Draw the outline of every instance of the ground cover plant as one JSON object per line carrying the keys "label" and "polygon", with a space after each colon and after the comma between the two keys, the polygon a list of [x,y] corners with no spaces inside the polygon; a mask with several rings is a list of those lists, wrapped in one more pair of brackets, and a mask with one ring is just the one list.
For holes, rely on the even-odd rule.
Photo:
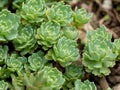
{"label": "ground cover plant", "polygon": [[[82,41],[80,38],[81,35],[79,31],[83,28],[85,24],[89,22],[93,15],[93,14],[87,12],[84,8],[80,8],[76,7],[73,9],[69,4],[70,0],[63,0],[59,1],[55,0],[15,0],[11,1],[7,0],[0,0],[0,90],[97,90],[97,86],[93,81],[86,78],[86,75],[89,74],[99,77],[103,77],[110,74],[110,68],[114,67],[116,61],[120,59],[120,39],[115,39],[117,40],[112,41],[112,34],[107,31],[105,26],[103,25],[99,27],[94,30],[88,31],[86,35],[87,39],[86,43],[82,43]],[[109,86],[106,90],[112,90]],[[79,47],[81,47],[84,46],[82,51]]]}

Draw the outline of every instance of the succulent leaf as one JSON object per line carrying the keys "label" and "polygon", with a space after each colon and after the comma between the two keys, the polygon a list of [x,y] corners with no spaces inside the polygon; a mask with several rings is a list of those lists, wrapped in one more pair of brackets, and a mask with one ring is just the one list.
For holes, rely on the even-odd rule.
{"label": "succulent leaf", "polygon": [[8,46],[1,46],[0,44],[0,65],[5,63],[6,60],[8,56]]}
{"label": "succulent leaf", "polygon": [[3,80],[1,80],[0,83],[0,90],[7,90],[8,88],[8,83]]}
{"label": "succulent leaf", "polygon": [[20,75],[16,76],[13,74],[11,74],[12,82],[12,86],[14,87],[10,87],[10,90],[24,90],[25,86],[24,88],[24,77],[22,72],[22,75],[18,74]]}
{"label": "succulent leaf", "polygon": [[5,6],[8,2],[8,0],[0,0],[0,10],[4,8],[5,8]]}
{"label": "succulent leaf", "polygon": [[117,58],[119,61],[120,59],[120,39],[115,39],[114,44],[113,42],[114,48],[114,52],[118,55]]}

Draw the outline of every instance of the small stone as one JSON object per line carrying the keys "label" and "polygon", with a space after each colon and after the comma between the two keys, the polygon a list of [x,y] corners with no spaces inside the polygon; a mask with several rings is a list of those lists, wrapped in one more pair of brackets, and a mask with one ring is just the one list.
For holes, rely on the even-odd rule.
{"label": "small stone", "polygon": [[120,83],[116,85],[113,87],[113,90],[120,90]]}

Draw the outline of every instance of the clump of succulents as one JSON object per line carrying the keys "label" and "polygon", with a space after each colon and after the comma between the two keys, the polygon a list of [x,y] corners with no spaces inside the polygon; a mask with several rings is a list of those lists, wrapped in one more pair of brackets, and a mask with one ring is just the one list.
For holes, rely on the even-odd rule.
{"label": "clump of succulents", "polygon": [[112,35],[110,33],[106,32],[106,30],[104,26],[101,26],[100,28],[94,31],[91,31],[87,33],[87,41],[84,51],[83,56],[83,60],[82,62],[85,67],[86,67],[86,71],[89,72],[93,73],[95,75],[101,76],[105,75],[109,75],[110,71],[110,69],[109,68],[114,66],[115,64],[115,60],[117,56],[118,55],[114,53],[113,49],[113,45],[111,41]]}
{"label": "clump of succulents", "polygon": [[[67,2],[70,2],[67,0],[0,0],[0,90],[5,90],[9,89],[10,90],[62,90],[96,90],[95,84],[87,80],[85,82],[83,79],[85,72],[84,70],[97,76],[104,76],[110,73],[110,68],[114,66],[116,60],[120,59],[120,39],[117,39],[113,42],[111,42],[112,35],[106,31],[105,27],[103,26],[94,30],[87,32],[87,41],[85,45],[84,51],[82,54],[78,47],[80,46],[79,41],[79,30],[85,24],[90,21],[92,14],[88,14],[86,10],[82,8],[80,9],[76,7],[74,11],[71,7]],[[7,5],[9,2],[11,6]],[[76,63],[79,62],[81,63]]]}

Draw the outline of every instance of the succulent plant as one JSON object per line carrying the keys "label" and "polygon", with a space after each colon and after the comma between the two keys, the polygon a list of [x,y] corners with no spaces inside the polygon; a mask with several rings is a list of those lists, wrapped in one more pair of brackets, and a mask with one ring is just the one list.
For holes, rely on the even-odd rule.
{"label": "succulent plant", "polygon": [[1,46],[0,44],[0,65],[5,63],[6,60],[8,56],[8,46],[4,45],[6,46]]}
{"label": "succulent plant", "polygon": [[60,71],[59,72],[57,68],[45,67],[44,68],[42,71],[44,80],[45,78],[47,82],[46,82],[45,86],[48,87],[49,87],[54,90],[59,90],[62,86],[65,80],[63,77],[61,72]]}
{"label": "succulent plant", "polygon": [[56,42],[57,44],[58,39],[61,37],[62,33],[60,30],[60,25],[57,23],[55,23],[50,21],[48,22],[43,22],[41,25],[41,27],[37,29],[37,33],[36,37],[38,41],[38,45],[39,44],[43,46],[43,49],[47,50],[47,49],[52,47]]}
{"label": "succulent plant", "polygon": [[0,90],[7,90],[8,88],[8,83],[3,80],[1,80],[0,83]]}
{"label": "succulent plant", "polygon": [[114,48],[114,52],[118,55],[117,58],[119,61],[120,59],[120,39],[115,39],[114,44],[113,42]]}
{"label": "succulent plant", "polygon": [[62,86],[65,80],[62,76],[62,73],[55,68],[49,67],[43,67],[45,68],[41,71],[37,71],[39,72],[34,76],[32,73],[29,77],[25,75],[25,82],[27,87],[26,90],[59,90]]}
{"label": "succulent plant", "polygon": [[75,83],[75,88],[72,90],[97,90],[97,89],[94,83],[87,80],[83,82],[80,81],[82,80],[76,80]]}
{"label": "succulent plant", "polygon": [[68,38],[73,40],[77,40],[79,36],[79,33],[75,27],[69,27],[71,26],[67,27],[63,27],[62,32],[63,30],[63,35]]}
{"label": "succulent plant", "polygon": [[[94,31],[89,32],[87,33],[89,36],[89,33],[94,33],[90,35],[95,35],[94,36],[94,39],[93,36],[90,37],[92,38],[87,37],[88,39],[88,41],[87,42],[84,50],[82,62],[85,67],[86,67],[86,71],[89,72],[93,73],[95,75],[99,76],[108,75],[110,73],[110,69],[109,68],[114,66],[115,64],[115,60],[117,56],[113,51],[113,45],[111,41],[110,42],[110,38],[109,37],[108,39],[107,34],[105,38],[104,35],[105,37],[104,32],[106,35],[106,31],[102,28],[100,26],[100,28]],[[110,35],[112,34],[109,34],[108,36],[111,37]],[[100,32],[102,33],[99,33]]]}
{"label": "succulent plant", "polygon": [[52,49],[49,50],[46,56],[46,59],[50,60],[53,59],[55,61],[59,62],[61,66],[65,67],[66,66],[70,65],[72,62],[77,61],[80,56],[79,54],[79,50],[78,50],[76,41],[69,39],[67,39],[67,38],[63,36],[64,37],[62,37],[58,40],[57,44],[54,45]]}
{"label": "succulent plant", "polygon": [[35,23],[36,22],[37,23],[42,21],[43,19],[43,17],[45,13],[45,7],[46,9],[45,1],[43,0],[25,0],[25,3],[22,3],[22,7],[20,11],[20,14],[23,19],[27,22],[31,23]]}
{"label": "succulent plant", "polygon": [[17,15],[12,13],[6,9],[2,9],[4,10],[0,11],[0,42],[3,42],[15,39],[17,37],[18,33],[18,29],[20,21],[19,15],[18,17]]}
{"label": "succulent plant", "polygon": [[60,23],[60,25],[65,26],[63,25],[70,24],[73,20],[72,13],[73,15],[73,13],[70,5],[66,5],[62,2],[59,2],[54,5],[52,5],[52,7],[47,10],[46,13],[47,18],[50,20]]}
{"label": "succulent plant", "polygon": [[66,67],[65,68],[64,76],[65,78],[65,82],[62,88],[62,90],[69,90],[73,88],[74,86],[74,82],[78,79],[82,79],[84,76],[83,66],[75,63],[72,63],[72,64]]}
{"label": "succulent plant", "polygon": [[72,81],[83,78],[84,77],[84,73],[82,65],[72,64],[68,66],[65,68],[65,73],[64,74],[67,80],[74,80]]}
{"label": "succulent plant", "polygon": [[30,68],[32,71],[36,71],[41,70],[46,62],[45,58],[44,57],[44,53],[42,51],[38,51],[40,52],[34,53],[30,56],[29,55],[28,60],[30,67]]}
{"label": "succulent plant", "polygon": [[100,25],[100,28],[95,29],[97,30],[92,31],[88,31],[87,36],[87,42],[91,42],[99,38],[103,38],[101,39],[111,41],[112,36],[110,32],[109,34],[106,30],[106,28],[103,24],[101,27]]}
{"label": "succulent plant", "polygon": [[37,47],[37,40],[35,38],[35,33],[31,26],[29,25],[24,26],[26,27],[21,26],[19,29],[19,30],[17,38],[16,37],[13,41],[14,46],[16,50],[21,52],[21,55],[24,55],[28,53],[32,53]]}
{"label": "succulent plant", "polygon": [[74,13],[73,14],[73,22],[75,25],[76,26],[81,26],[87,23],[88,23],[92,16],[92,14],[91,13],[87,13],[87,11],[83,8],[78,9],[76,8]]}
{"label": "succulent plant", "polygon": [[15,72],[15,71],[18,72],[22,70],[23,68],[23,64],[27,62],[25,61],[27,61],[25,57],[20,57],[16,54],[12,53],[8,59],[6,61],[6,65],[9,67],[7,67],[10,71]]}

